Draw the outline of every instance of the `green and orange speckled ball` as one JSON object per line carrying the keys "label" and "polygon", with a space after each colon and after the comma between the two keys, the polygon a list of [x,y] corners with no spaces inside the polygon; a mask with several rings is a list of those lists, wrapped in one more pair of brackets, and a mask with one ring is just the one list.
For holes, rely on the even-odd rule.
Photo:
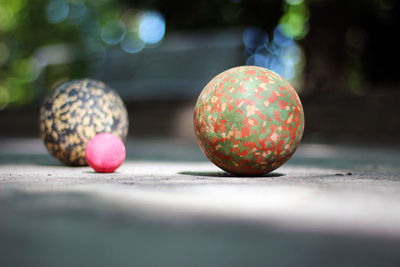
{"label": "green and orange speckled ball", "polygon": [[118,136],[121,140],[125,140],[128,132],[128,116],[126,108],[118,93],[106,85],[102,82],[88,79],[83,80],[75,80],[64,83],[54,89],[42,106],[40,113],[40,127],[41,137],[50,153],[66,165],[71,165],[78,166],[87,165],[85,158],[85,149],[88,142],[98,133],[107,132]]}
{"label": "green and orange speckled ball", "polygon": [[301,139],[304,128],[304,113],[299,97],[291,85],[281,76],[267,69],[254,66],[240,66],[225,71],[213,78],[205,87],[199,97],[194,112],[194,125],[198,143],[205,156],[221,169],[236,175],[264,175],[283,165],[294,153]]}

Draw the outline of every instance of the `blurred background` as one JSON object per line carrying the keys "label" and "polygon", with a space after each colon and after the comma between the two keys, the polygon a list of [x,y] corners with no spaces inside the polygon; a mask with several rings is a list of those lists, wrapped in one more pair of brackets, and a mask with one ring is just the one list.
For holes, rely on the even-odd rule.
{"label": "blurred background", "polygon": [[[400,244],[400,111],[400,24],[399,17],[400,1],[391,0],[119,0],[0,0],[0,266],[136,266],[206,266],[400,266],[399,250]],[[220,172],[203,156],[194,140],[193,109],[198,96],[206,84],[220,72],[239,65],[255,65],[268,68],[289,79],[299,94],[305,110],[305,129],[303,143],[290,162],[276,172],[260,178],[236,178]],[[65,168],[47,153],[39,137],[39,109],[45,98],[56,85],[64,81],[86,77],[103,81],[118,91],[127,106],[130,120],[127,160],[118,172],[102,176],[85,168]]]}
{"label": "blurred background", "polygon": [[304,140],[311,142],[335,142],[339,141],[385,143],[397,143],[400,130],[398,103],[400,92],[400,78],[398,65],[400,61],[400,39],[399,2],[394,0],[258,0],[201,0],[194,1],[158,0],[0,0],[0,137],[38,136],[38,114],[41,103],[54,85],[65,80],[87,77],[102,80],[117,90],[127,105],[130,116],[130,135],[137,137],[164,137],[193,138],[192,115],[194,104],[200,92],[212,77],[229,68],[240,65],[256,65],[268,68],[280,74],[290,81],[298,92],[303,103],[306,119]]}

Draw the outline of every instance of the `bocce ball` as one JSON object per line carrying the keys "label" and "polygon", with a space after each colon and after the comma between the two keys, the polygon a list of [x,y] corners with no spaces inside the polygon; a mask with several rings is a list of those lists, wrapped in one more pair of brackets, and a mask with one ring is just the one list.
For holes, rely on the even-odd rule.
{"label": "bocce ball", "polygon": [[112,134],[108,133],[99,133],[89,141],[86,147],[85,152],[86,161],[90,167],[92,167],[96,172],[109,173],[114,172],[122,164],[125,159],[126,155],[126,151],[123,142],[116,136]]}
{"label": "bocce ball", "polygon": [[264,175],[283,165],[294,153],[301,139],[304,128],[304,112],[299,98],[295,90],[284,78],[270,70],[261,67],[251,66],[240,66],[225,71],[213,78],[202,91],[196,103],[194,114],[194,124],[197,140],[201,149],[207,158],[220,168],[235,175]]}
{"label": "bocce ball", "polygon": [[104,132],[112,133],[121,139],[125,141],[128,131],[128,116],[126,108],[118,93],[100,81],[86,79],[66,82],[55,88],[41,107],[40,116],[40,129],[41,137],[50,153],[65,164],[78,166],[87,165],[85,158],[85,149],[87,144],[96,134]]}

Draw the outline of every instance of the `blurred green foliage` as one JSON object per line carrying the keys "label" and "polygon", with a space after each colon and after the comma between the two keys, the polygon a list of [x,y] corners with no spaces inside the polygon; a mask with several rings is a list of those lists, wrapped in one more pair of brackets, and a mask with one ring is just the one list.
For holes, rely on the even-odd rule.
{"label": "blurred green foliage", "polygon": [[[263,13],[257,14],[261,10],[256,2],[252,1],[247,2],[238,0],[200,1],[182,1],[135,0],[0,0],[0,110],[9,107],[17,107],[27,105],[41,99],[48,89],[54,85],[64,80],[86,77],[95,61],[101,63],[107,47],[121,43],[125,36],[132,42],[137,42],[139,18],[142,10],[159,10],[171,24],[171,29],[188,29],[210,27],[222,27],[247,24],[256,24],[266,28],[275,27],[277,23],[284,25],[289,37],[299,40],[304,37],[307,32],[306,8],[302,0],[290,0],[294,3],[286,3],[280,0],[276,1],[276,9],[281,11],[282,7],[286,8],[280,22],[281,12],[276,12],[276,17],[265,17]],[[138,43],[128,43],[128,49],[134,50],[145,45]],[[300,26],[298,22],[299,17],[302,21]],[[255,18],[260,18],[256,21],[251,21]]]}
{"label": "blurred green foliage", "polygon": [[[398,79],[396,64],[400,61],[399,45],[400,3],[393,0],[356,0],[352,1],[340,0],[335,1],[287,0],[266,1],[250,0],[199,0],[195,1],[163,0],[0,0],[0,110],[9,107],[17,107],[33,103],[41,98],[52,85],[63,80],[85,77],[90,73],[94,64],[101,64],[108,46],[119,45],[127,52],[139,51],[146,45],[138,41],[138,20],[143,10],[157,10],[168,23],[168,31],[219,28],[235,26],[254,27],[273,36],[275,27],[279,26],[283,34],[297,43],[302,50],[301,59],[296,72],[302,72],[307,58],[307,67],[304,72],[312,73],[315,69],[311,62],[322,60],[331,65],[333,70],[345,70],[347,84],[342,86],[344,90],[354,93],[361,93],[367,89],[366,83],[370,80],[372,86],[376,83],[397,83]],[[321,58],[321,48],[327,45],[324,34],[334,36],[331,41],[335,47],[325,58]],[[321,84],[317,81],[309,81],[309,84]],[[319,85],[310,89],[321,90]],[[304,79],[316,79],[314,75]],[[322,87],[326,84],[322,76]],[[130,42],[123,43],[124,38]],[[343,75],[340,71],[335,75]]]}
{"label": "blurred green foliage", "polygon": [[[161,10],[172,22],[172,28],[179,29],[213,25],[227,25],[239,23],[241,9],[237,3],[241,1],[189,1],[184,3],[177,1],[113,0],[0,0],[0,110],[9,107],[17,107],[26,105],[40,99],[47,90],[55,84],[64,80],[85,77],[88,73],[91,66],[96,60],[100,63],[107,47],[118,44],[118,30],[135,42],[138,34],[138,18],[143,10]],[[124,29],[115,29],[121,21]]]}
{"label": "blurred green foliage", "polygon": [[35,81],[40,78],[41,73],[48,62],[38,56],[39,48],[59,44],[68,44],[72,47],[68,56],[74,59],[51,70],[52,74],[46,76],[50,78],[40,85],[48,86],[58,80],[75,78],[85,76],[88,66],[86,60],[97,53],[102,46],[98,31],[99,25],[119,13],[119,6],[108,0],[65,1],[61,0],[50,1],[38,0],[0,0],[0,110],[8,106],[12,107],[24,105],[33,101],[44,88],[35,88]]}
{"label": "blurred green foliage", "polygon": [[294,39],[297,40],[303,39],[306,35],[308,31],[308,22],[310,15],[310,13],[306,3],[302,0],[285,0],[286,4],[284,6],[284,13],[279,22],[279,25],[281,25],[282,30],[285,35]]}

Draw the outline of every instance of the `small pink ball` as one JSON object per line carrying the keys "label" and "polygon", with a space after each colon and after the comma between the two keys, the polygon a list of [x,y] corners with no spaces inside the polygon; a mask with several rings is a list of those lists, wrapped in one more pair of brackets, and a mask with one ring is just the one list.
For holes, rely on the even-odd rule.
{"label": "small pink ball", "polygon": [[90,166],[97,172],[108,173],[114,172],[124,161],[126,156],[126,152],[125,147],[123,143],[119,138],[112,134],[108,133],[100,133],[91,139],[88,143],[85,150],[85,157],[88,164]]}

